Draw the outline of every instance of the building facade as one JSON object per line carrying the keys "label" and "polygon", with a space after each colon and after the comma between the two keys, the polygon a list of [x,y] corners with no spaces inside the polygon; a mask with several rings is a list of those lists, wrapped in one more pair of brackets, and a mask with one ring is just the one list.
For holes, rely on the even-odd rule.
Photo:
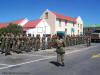
{"label": "building facade", "polygon": [[45,19],[40,19],[38,20],[33,20],[26,23],[23,27],[26,32],[26,34],[34,34],[36,36],[38,34],[40,34],[41,38],[43,34],[50,34],[50,27],[46,21]]}
{"label": "building facade", "polygon": [[83,22],[80,16],[78,17],[72,17],[61,14],[51,11],[47,9],[48,10],[44,11],[40,18],[43,19],[45,19],[50,26],[51,30],[51,34],[53,34],[51,35],[59,33],[63,33],[67,35],[78,35],[83,34]]}

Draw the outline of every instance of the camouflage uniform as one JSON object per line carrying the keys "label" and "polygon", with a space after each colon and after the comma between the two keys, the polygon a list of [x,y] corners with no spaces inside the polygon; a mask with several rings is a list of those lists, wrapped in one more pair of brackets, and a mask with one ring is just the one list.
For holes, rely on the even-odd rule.
{"label": "camouflage uniform", "polygon": [[23,46],[25,51],[28,51],[28,47],[27,49],[28,43],[27,44],[28,38],[26,34],[24,34],[23,37],[24,42]]}
{"label": "camouflage uniform", "polygon": [[6,36],[5,41],[5,56],[8,55],[12,54],[10,52],[11,49],[10,46],[11,42],[10,44],[11,39],[10,34],[9,32]]}
{"label": "camouflage uniform", "polygon": [[87,46],[90,46],[91,44],[91,37],[89,36],[87,36]]}
{"label": "camouflage uniform", "polygon": [[21,41],[21,35],[17,35],[16,37],[17,41],[17,53],[22,53],[22,52],[21,49],[22,51],[21,46],[22,46]]}
{"label": "camouflage uniform", "polygon": [[0,49],[1,51],[1,46],[2,40],[1,42],[2,38],[1,33],[0,35]]}
{"label": "camouflage uniform", "polygon": [[17,40],[16,35],[15,33],[13,40],[13,52],[16,52],[16,46],[17,48],[16,44],[17,46]]}
{"label": "camouflage uniform", "polygon": [[1,37],[1,54],[5,53],[5,40],[6,38],[4,33]]}
{"label": "camouflage uniform", "polygon": [[56,45],[57,35],[55,33],[54,38],[54,48],[56,48],[56,47],[57,43]]}
{"label": "camouflage uniform", "polygon": [[51,40],[51,35],[48,35],[47,42],[47,48],[50,49],[51,49],[52,42],[51,44],[52,41]]}
{"label": "camouflage uniform", "polygon": [[52,43],[52,47],[54,48],[55,43],[55,39],[54,34],[51,39]]}
{"label": "camouflage uniform", "polygon": [[64,64],[64,57],[65,51],[63,47],[63,44],[64,40],[62,39],[57,39],[56,43],[57,41],[57,50],[56,48],[57,56],[57,61],[59,64],[61,60],[62,64],[63,66]]}
{"label": "camouflage uniform", "polygon": [[44,34],[42,37],[42,50],[45,50],[45,43],[46,41],[45,40],[46,38]]}
{"label": "camouflage uniform", "polygon": [[32,38],[30,33],[28,36],[27,44],[28,42],[27,47],[30,51],[31,49],[32,51]]}
{"label": "camouflage uniform", "polygon": [[36,38],[35,38],[33,33],[32,42],[32,47],[35,48],[35,46]]}
{"label": "camouflage uniform", "polygon": [[40,36],[38,34],[36,37],[35,47],[35,51],[39,51],[38,50],[40,47]]}

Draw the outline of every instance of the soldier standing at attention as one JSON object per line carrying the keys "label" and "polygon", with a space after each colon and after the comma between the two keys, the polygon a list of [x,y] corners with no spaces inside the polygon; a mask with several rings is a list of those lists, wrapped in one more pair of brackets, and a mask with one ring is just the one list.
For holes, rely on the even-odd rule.
{"label": "soldier standing at attention", "polygon": [[0,34],[0,51],[1,49],[1,42],[2,44],[1,39],[2,41],[1,32]]}
{"label": "soldier standing at attention", "polygon": [[16,52],[16,47],[17,43],[16,34],[14,34],[13,43],[13,52]]}
{"label": "soldier standing at attention", "polygon": [[55,33],[54,38],[54,48],[56,48],[56,44],[57,36]]}
{"label": "soldier standing at attention", "polygon": [[22,53],[21,48],[21,35],[19,33],[16,37],[17,41],[17,51],[18,55],[20,53]]}
{"label": "soldier standing at attention", "polygon": [[64,41],[63,39],[58,37],[56,43],[57,41],[57,46],[56,50],[57,54],[57,61],[60,65],[60,60],[62,64],[63,67],[64,65],[64,57],[65,51],[63,47]]}
{"label": "soldier standing at attention", "polygon": [[2,33],[1,40],[1,54],[5,53],[5,41],[6,37],[5,36],[7,35],[3,34]]}
{"label": "soldier standing at attention", "polygon": [[91,37],[89,36],[87,36],[87,47],[91,45]]}
{"label": "soldier standing at attention", "polygon": [[54,48],[55,42],[55,38],[53,34],[51,39],[52,43],[52,47]]}
{"label": "soldier standing at attention", "polygon": [[36,38],[35,47],[35,51],[39,51],[38,50],[40,47],[40,37],[37,33]]}
{"label": "soldier standing at attention", "polygon": [[10,50],[10,42],[11,40],[10,33],[7,33],[5,41],[5,56],[10,55],[11,55]]}
{"label": "soldier standing at attention", "polygon": [[32,47],[35,48],[35,42],[36,38],[35,38],[33,33],[32,40]]}
{"label": "soldier standing at attention", "polygon": [[26,34],[25,33],[23,38],[24,40],[24,50],[27,51],[27,41],[28,39]]}
{"label": "soldier standing at attention", "polygon": [[47,41],[47,45],[48,49],[51,49],[51,35],[48,35]]}
{"label": "soldier standing at attention", "polygon": [[28,49],[31,50],[32,50],[32,39],[31,34],[28,34],[28,42],[27,40],[28,44]]}
{"label": "soldier standing at attention", "polygon": [[42,50],[45,50],[45,45],[46,39],[45,34],[43,34],[42,39]]}

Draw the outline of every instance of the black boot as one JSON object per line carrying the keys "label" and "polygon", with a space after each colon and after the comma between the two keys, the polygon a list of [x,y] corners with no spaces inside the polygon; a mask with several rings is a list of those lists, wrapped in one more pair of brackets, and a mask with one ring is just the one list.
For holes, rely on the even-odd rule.
{"label": "black boot", "polygon": [[62,66],[65,66],[64,62],[62,62]]}

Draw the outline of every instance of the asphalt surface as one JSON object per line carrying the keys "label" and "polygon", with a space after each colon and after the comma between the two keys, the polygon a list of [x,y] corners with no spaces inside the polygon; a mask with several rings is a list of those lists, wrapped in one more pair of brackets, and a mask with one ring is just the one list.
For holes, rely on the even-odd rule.
{"label": "asphalt surface", "polygon": [[55,49],[50,50],[46,51],[31,52],[27,54],[28,53],[20,54],[12,54],[12,56],[8,56],[0,55],[0,75],[100,75],[100,58],[99,56],[94,58],[91,57],[94,56],[98,54],[100,54],[100,43],[96,43],[98,44],[92,44],[92,46],[88,47],[84,46],[86,45],[81,45],[64,48],[66,49],[65,60],[65,66],[58,65],[56,61],[56,53],[54,51]]}

